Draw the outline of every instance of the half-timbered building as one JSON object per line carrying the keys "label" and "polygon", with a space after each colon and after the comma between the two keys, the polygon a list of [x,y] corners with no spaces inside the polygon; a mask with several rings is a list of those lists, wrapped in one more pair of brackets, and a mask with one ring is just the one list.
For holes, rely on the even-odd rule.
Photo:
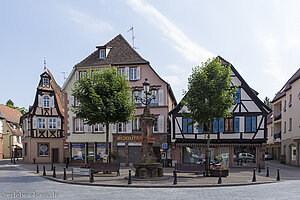
{"label": "half-timbered building", "polygon": [[64,139],[63,120],[64,118],[63,113],[63,108],[62,104],[64,96],[59,85],[55,81],[53,76],[49,70],[46,68],[40,76],[40,80],[37,89],[33,106],[29,106],[29,112],[23,115],[20,120],[23,128],[23,137],[24,151],[23,155],[25,163],[60,163],[64,161]]}
{"label": "half-timbered building", "polygon": [[[230,65],[232,78],[231,83],[232,87],[236,87],[237,91],[235,95],[235,102],[231,109],[232,114],[230,118],[214,120],[211,135],[210,133],[211,143],[211,158],[213,159],[217,156],[221,156],[223,159],[222,163],[232,167],[255,167],[259,164],[264,168],[264,156],[267,138],[267,114],[272,110],[267,106],[257,97],[258,93],[249,86],[234,67]],[[196,124],[190,125],[193,120],[187,117],[188,108],[180,103],[168,114],[172,117],[171,124],[171,131],[173,155],[173,163],[195,163],[205,159],[206,146],[207,140],[207,127],[200,127]],[[231,64],[222,58],[218,57],[221,61],[223,66]]]}

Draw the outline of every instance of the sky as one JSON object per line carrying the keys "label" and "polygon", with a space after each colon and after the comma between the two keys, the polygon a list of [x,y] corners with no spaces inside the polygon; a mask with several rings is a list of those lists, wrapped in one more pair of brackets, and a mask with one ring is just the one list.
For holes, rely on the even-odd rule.
{"label": "sky", "polygon": [[249,1],[229,0],[225,1],[187,0],[183,1],[167,0],[91,0],[87,1],[71,0],[14,0],[1,2],[0,19],[0,104],[5,104],[8,99],[12,99],[16,106],[28,108],[33,103],[40,75],[43,71],[44,59],[48,68],[52,73],[58,83],[62,86],[64,82],[64,77],[68,76],[75,64],[79,62],[96,50],[96,46],[104,45],[119,34],[123,35],[128,42],[132,45],[132,38],[129,29],[133,27],[135,38],[134,42],[138,52],[144,59],[148,60],[156,72],[166,81],[170,83],[178,103],[182,98],[183,91],[187,90],[188,78],[192,72],[192,68],[200,65],[208,59],[219,55],[232,64],[252,88],[259,92],[259,98],[263,100],[267,96],[272,99],[285,83],[299,68],[298,64],[300,48],[300,1],[294,0],[283,1],[279,0],[255,0]]}

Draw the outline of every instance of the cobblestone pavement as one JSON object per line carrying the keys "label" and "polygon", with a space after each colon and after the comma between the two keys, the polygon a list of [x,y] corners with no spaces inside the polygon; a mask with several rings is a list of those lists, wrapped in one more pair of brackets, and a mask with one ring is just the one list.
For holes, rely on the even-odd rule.
{"label": "cobblestone pavement", "polygon": [[13,199],[16,197],[23,197],[14,199],[50,199],[44,197],[54,197],[57,199],[108,199],[112,200],[117,199],[167,199],[217,199],[241,199],[246,200],[251,199],[270,199],[268,200],[300,199],[300,195],[298,187],[300,183],[300,180],[295,180],[279,182],[268,184],[231,187],[199,188],[127,188],[105,187],[96,187],[59,183],[47,180],[35,174],[16,166],[6,163],[0,163],[0,199]]}

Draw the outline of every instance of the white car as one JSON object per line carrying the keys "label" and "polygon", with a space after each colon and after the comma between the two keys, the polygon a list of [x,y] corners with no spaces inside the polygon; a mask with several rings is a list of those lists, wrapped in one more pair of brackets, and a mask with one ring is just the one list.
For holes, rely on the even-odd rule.
{"label": "white car", "polygon": [[238,157],[239,160],[248,161],[255,161],[255,158],[253,154],[247,153],[240,153],[239,152]]}

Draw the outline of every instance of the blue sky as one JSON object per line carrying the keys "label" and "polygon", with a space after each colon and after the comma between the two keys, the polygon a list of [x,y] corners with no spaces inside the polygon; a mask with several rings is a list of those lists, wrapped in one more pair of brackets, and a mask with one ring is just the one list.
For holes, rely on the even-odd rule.
{"label": "blue sky", "polygon": [[138,0],[92,0],[86,1],[66,0],[54,1],[22,0],[16,1],[1,1],[0,25],[0,103],[5,104],[10,97],[16,105],[27,107],[33,103],[39,76],[43,70],[43,62],[46,57],[47,66],[53,74],[57,82],[62,86],[64,81],[63,72],[68,75],[75,64],[79,62],[95,50],[95,46],[103,45],[120,33],[131,43],[131,33],[126,31],[134,26],[135,38],[135,45],[139,54],[150,62],[152,66],[160,76],[170,83],[178,102],[182,99],[182,91],[187,89],[187,79],[191,73],[193,67],[199,65],[209,58],[219,55],[233,64],[250,86],[258,92],[261,99],[266,96],[273,98],[283,85],[296,71],[299,67],[298,60],[300,49],[300,2],[275,0],[269,1],[210,1],[188,0],[184,1],[164,0],[154,0],[150,1]]}

